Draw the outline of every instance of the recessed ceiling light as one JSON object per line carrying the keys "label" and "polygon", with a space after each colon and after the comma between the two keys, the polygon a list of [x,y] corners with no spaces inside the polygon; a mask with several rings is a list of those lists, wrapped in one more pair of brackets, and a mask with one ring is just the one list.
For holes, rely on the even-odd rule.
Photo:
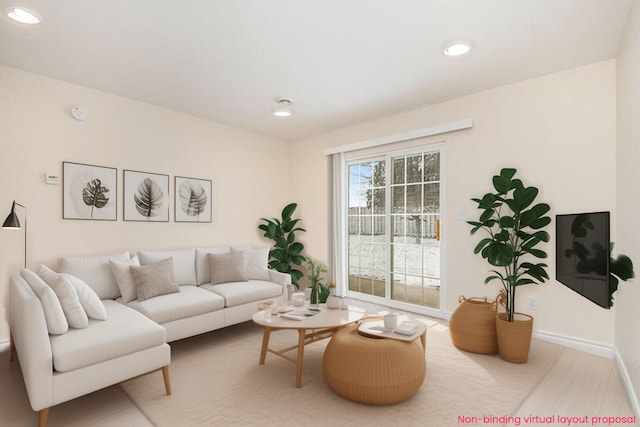
{"label": "recessed ceiling light", "polygon": [[18,22],[26,24],[37,24],[42,21],[42,17],[36,12],[32,10],[20,7],[10,7],[4,10],[8,17]]}
{"label": "recessed ceiling light", "polygon": [[459,41],[448,42],[443,49],[443,53],[448,56],[460,56],[466,54],[471,50],[471,46],[470,42],[458,40]]}
{"label": "recessed ceiling light", "polygon": [[279,105],[272,110],[273,115],[280,117],[288,117],[292,115],[292,107],[293,103],[291,99],[283,98],[277,98],[275,102]]}

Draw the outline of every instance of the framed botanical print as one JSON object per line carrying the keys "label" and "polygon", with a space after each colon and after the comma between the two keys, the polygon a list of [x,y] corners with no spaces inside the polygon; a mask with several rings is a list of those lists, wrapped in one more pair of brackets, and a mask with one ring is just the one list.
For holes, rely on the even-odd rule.
{"label": "framed botanical print", "polygon": [[167,175],[129,170],[124,170],[124,221],[131,221],[160,222],[169,222],[169,176]]}
{"label": "framed botanical print", "polygon": [[175,222],[196,222],[203,223],[212,222],[212,203],[211,199],[212,193],[212,180],[192,178],[177,176],[175,178],[175,201],[174,210],[175,208],[174,218]]}
{"label": "framed botanical print", "polygon": [[106,220],[115,221],[117,217],[117,169],[114,168],[69,162],[63,162],[63,219]]}

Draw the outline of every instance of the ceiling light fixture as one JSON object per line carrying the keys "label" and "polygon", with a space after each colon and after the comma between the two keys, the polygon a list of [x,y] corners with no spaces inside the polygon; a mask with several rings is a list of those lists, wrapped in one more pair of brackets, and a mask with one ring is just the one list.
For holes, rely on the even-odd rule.
{"label": "ceiling light fixture", "polygon": [[21,7],[10,7],[4,10],[8,17],[15,21],[26,24],[37,24],[42,21],[42,17],[36,12],[32,10]]}
{"label": "ceiling light fixture", "polygon": [[471,49],[471,43],[467,41],[460,40],[456,40],[448,43],[444,46],[443,53],[448,56],[459,56],[467,54]]}
{"label": "ceiling light fixture", "polygon": [[292,115],[292,110],[291,106],[293,105],[293,101],[291,99],[283,98],[277,98],[275,102],[279,105],[272,110],[273,115],[280,117],[288,117]]}

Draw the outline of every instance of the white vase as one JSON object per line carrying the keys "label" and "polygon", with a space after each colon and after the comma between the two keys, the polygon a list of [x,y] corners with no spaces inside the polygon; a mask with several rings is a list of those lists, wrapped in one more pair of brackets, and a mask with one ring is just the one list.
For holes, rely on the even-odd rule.
{"label": "white vase", "polygon": [[341,298],[334,295],[329,295],[327,298],[326,302],[327,308],[332,309],[337,309],[341,307]]}
{"label": "white vase", "polygon": [[292,300],[293,306],[300,307],[304,306],[305,301],[305,297],[304,293],[300,292],[294,292],[292,296]]}

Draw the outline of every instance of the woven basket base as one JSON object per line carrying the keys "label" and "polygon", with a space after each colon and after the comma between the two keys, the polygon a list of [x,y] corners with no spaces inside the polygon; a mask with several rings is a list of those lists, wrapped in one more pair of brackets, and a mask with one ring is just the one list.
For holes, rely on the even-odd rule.
{"label": "woven basket base", "polygon": [[460,303],[452,315],[449,324],[449,329],[452,342],[456,348],[470,352],[484,354],[494,354],[498,352],[498,346],[496,330],[496,313],[493,309],[494,303],[484,298],[468,298],[460,297]]}
{"label": "woven basket base", "polygon": [[423,348],[416,341],[408,342],[391,339],[382,339],[365,337],[357,334],[357,325],[343,329],[334,335],[325,350],[323,358],[323,370],[327,384],[338,394],[350,400],[373,405],[385,405],[397,403],[409,398],[420,388],[426,375],[426,361]]}

